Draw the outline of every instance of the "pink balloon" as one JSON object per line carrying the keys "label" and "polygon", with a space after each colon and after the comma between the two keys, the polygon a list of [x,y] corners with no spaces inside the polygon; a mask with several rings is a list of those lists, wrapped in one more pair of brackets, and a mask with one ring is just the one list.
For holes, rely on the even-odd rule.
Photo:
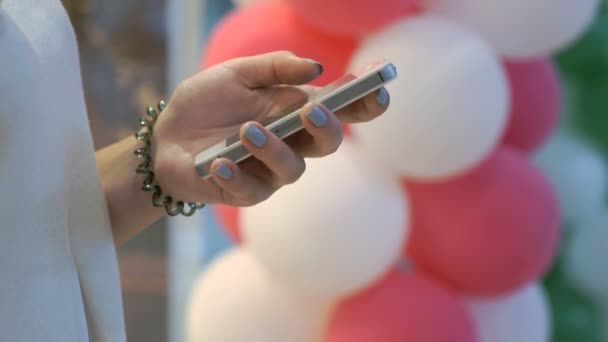
{"label": "pink balloon", "polygon": [[291,8],[283,3],[263,3],[246,7],[236,11],[226,17],[215,30],[206,49],[206,56],[203,62],[205,68],[233,58],[254,55],[281,50],[288,50],[300,56],[314,59],[323,64],[325,72],[313,84],[324,85],[342,76],[346,70],[352,53],[358,44],[357,40],[329,35],[304,24],[295,17]]}
{"label": "pink balloon", "polygon": [[559,120],[561,108],[561,94],[560,83],[557,71],[550,59],[544,58],[535,60],[512,62],[504,62],[510,84],[512,104],[509,124],[502,143],[532,152],[542,145],[553,132]]}
{"label": "pink balloon", "polygon": [[339,304],[329,326],[327,342],[402,342],[406,341],[427,342],[447,341],[456,342],[471,342],[476,341],[474,326],[472,319],[462,304],[446,290],[424,277],[416,274],[400,273],[395,271],[375,286]]}
{"label": "pink balloon", "polygon": [[225,205],[216,205],[214,208],[219,221],[222,225],[229,237],[235,242],[240,243],[241,241],[241,237],[239,219],[239,208]]}
{"label": "pink balloon", "polygon": [[547,179],[526,157],[524,153],[509,147],[501,147],[479,167],[466,175],[446,182],[430,184],[406,183],[411,199],[412,225],[411,236],[406,247],[408,255],[420,270],[434,277],[453,289],[467,295],[482,296],[492,296],[504,294],[522,286],[540,277],[550,266],[557,249],[559,237],[560,215],[558,201]]}
{"label": "pink balloon", "polygon": [[285,0],[293,6],[299,16],[307,22],[323,30],[341,35],[352,36],[358,36],[378,30],[391,23],[409,14],[416,12],[419,8],[420,0],[308,0]]}

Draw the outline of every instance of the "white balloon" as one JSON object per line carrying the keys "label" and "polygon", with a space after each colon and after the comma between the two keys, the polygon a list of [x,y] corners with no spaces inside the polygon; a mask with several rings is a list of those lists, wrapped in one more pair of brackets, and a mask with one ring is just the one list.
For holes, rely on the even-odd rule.
{"label": "white balloon", "polygon": [[552,138],[538,153],[535,157],[536,162],[549,178],[560,200],[563,216],[566,222],[577,223],[594,214],[603,207],[607,187],[606,168],[601,155],[588,144],[574,136],[564,133],[560,133]]}
{"label": "white balloon", "polygon": [[228,252],[215,261],[206,272],[201,275],[194,285],[190,301],[187,322],[187,334],[189,342],[207,342],[211,341],[234,342],[308,342],[321,341],[329,313],[330,306],[326,303],[313,301],[308,298],[291,293],[274,281],[245,248],[238,248]]}
{"label": "white balloon", "polygon": [[459,26],[443,19],[428,17],[419,17],[399,22],[366,40],[355,54],[351,66],[358,67],[381,55],[395,64],[400,74],[399,78],[387,87],[391,94],[391,106],[384,115],[368,123],[352,126],[353,134],[372,155],[400,174],[414,178],[433,180],[454,176],[475,166],[494,149],[505,127],[508,114],[509,93],[504,71],[497,57],[485,43],[475,35]]}
{"label": "white balloon", "polygon": [[569,247],[566,252],[565,263],[565,271],[567,276],[576,287],[586,294],[600,300],[606,305],[608,304],[608,213],[603,212],[594,219],[587,221],[587,224],[574,232]]}
{"label": "white balloon", "polygon": [[525,287],[517,292],[500,298],[484,300],[468,300],[467,304],[476,324],[479,338],[477,342],[549,342],[551,334],[551,323],[549,303],[540,285],[535,284]]}
{"label": "white balloon", "polygon": [[406,197],[398,181],[382,174],[381,169],[358,158],[353,145],[345,141],[338,152],[325,158],[309,160],[306,172],[298,182],[282,189],[266,202],[242,211],[241,218],[245,245],[250,247],[261,263],[287,286],[296,291],[325,298],[339,298],[368,285],[378,279],[397,261],[404,243],[408,225],[408,209]]}
{"label": "white balloon", "polygon": [[465,24],[488,40],[495,49],[505,56],[515,58],[538,57],[552,54],[577,38],[590,25],[598,8],[600,0],[457,0],[428,0],[428,8],[431,12],[440,14]]}

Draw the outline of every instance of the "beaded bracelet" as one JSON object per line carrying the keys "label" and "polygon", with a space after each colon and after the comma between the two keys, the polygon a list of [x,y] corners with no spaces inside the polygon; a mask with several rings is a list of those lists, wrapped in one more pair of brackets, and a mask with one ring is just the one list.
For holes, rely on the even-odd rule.
{"label": "beaded bracelet", "polygon": [[163,195],[161,188],[155,181],[154,174],[152,170],[151,143],[151,139],[153,132],[153,128],[159,115],[166,108],[166,103],[162,100],[158,105],[156,110],[154,107],[148,107],[146,113],[151,119],[141,118],[138,123],[144,130],[134,135],[138,141],[144,142],[144,146],[135,150],[134,153],[138,158],[143,159],[143,162],[138,165],[136,169],[136,173],[145,176],[141,189],[145,192],[152,193],[152,204],[156,207],[164,207],[168,215],[173,216],[181,215],[186,216],[192,216],[198,210],[203,208],[206,204],[198,203],[189,203],[181,201],[175,201],[170,195]]}

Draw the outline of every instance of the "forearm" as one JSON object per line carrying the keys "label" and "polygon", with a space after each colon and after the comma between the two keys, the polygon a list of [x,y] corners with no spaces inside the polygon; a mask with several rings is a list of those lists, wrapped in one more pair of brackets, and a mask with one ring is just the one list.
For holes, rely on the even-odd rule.
{"label": "forearm", "polygon": [[109,211],[114,239],[117,245],[124,242],[159,219],[164,215],[164,208],[154,208],[151,202],[151,194],[141,191],[142,176],[136,176],[135,169],[141,161],[132,152],[141,145],[134,137],[130,137],[96,152],[96,158]]}

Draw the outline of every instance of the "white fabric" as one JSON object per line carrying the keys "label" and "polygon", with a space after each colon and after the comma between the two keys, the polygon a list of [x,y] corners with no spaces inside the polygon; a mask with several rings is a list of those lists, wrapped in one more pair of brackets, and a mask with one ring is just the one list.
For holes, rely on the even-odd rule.
{"label": "white fabric", "polygon": [[20,342],[125,341],[124,326],[117,264],[107,211],[95,163],[93,147],[85,108],[75,36],[63,7],[58,0],[3,0],[0,5],[0,195],[2,199],[0,203],[0,341]]}

